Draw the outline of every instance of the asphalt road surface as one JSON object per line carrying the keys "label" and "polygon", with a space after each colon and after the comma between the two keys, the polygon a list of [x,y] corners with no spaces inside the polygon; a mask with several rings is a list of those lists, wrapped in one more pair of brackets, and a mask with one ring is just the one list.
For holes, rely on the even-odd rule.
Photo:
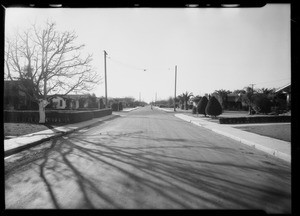
{"label": "asphalt road surface", "polygon": [[53,209],[151,209],[259,209],[263,210],[269,213],[291,213],[291,171],[290,164],[265,153],[208,130],[178,119],[171,114],[148,107],[144,107],[103,123],[97,126],[81,130],[63,137],[55,139],[5,159],[5,204],[7,209]]}

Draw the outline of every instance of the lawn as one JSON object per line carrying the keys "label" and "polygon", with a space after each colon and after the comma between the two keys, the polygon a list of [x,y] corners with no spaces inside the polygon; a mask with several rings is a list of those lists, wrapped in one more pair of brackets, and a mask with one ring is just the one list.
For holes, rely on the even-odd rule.
{"label": "lawn", "polygon": [[55,127],[60,125],[47,125],[39,124],[21,123],[4,123],[4,135],[5,137],[10,136],[19,136],[28,134],[33,133]]}
{"label": "lawn", "polygon": [[291,142],[291,124],[269,124],[267,125],[239,126],[235,128],[250,132],[265,136],[266,136],[278,139],[285,141]]}
{"label": "lawn", "polygon": [[[238,129],[239,129],[253,133],[278,139],[285,141],[291,142],[291,125],[289,124],[282,124],[278,123],[270,124],[266,124],[262,123],[262,125],[257,125],[257,124],[249,126],[249,124],[246,126],[242,126],[234,127]],[[217,117],[242,117],[249,116],[247,111],[226,111],[221,115]],[[204,119],[208,121],[213,122],[219,124],[219,120],[217,119],[213,119],[209,117],[204,117],[204,115],[202,115],[192,114],[192,110],[186,111],[181,111],[180,109],[181,112],[187,115]]]}

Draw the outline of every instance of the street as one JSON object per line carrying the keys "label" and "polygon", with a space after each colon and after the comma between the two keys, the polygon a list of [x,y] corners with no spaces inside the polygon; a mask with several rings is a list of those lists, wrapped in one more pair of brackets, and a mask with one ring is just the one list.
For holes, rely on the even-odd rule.
{"label": "street", "polygon": [[173,114],[153,109],[148,106],[126,113],[120,113],[120,117],[107,121],[94,127],[84,129],[50,141],[5,159],[5,200],[6,208],[11,209],[53,208],[60,209],[133,209],[261,209],[269,213],[291,213],[291,168],[289,163],[226,137],[176,118]]}

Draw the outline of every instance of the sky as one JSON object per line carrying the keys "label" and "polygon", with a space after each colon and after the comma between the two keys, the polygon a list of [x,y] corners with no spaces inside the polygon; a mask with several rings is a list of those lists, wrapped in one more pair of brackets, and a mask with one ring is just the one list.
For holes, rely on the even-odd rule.
{"label": "sky", "polygon": [[56,22],[58,31],[75,31],[78,36],[76,43],[85,45],[82,55],[93,54],[92,64],[99,75],[104,80],[90,92],[95,93],[97,97],[105,96],[104,71],[104,49],[107,53],[107,91],[108,97],[124,97],[129,96],[149,102],[174,96],[175,82],[175,68],[177,64],[177,95],[187,91],[197,95],[211,94],[216,90],[222,89],[234,91],[255,84],[253,88],[278,88],[291,82],[290,29],[290,4],[268,4],[261,8],[89,8],[81,9],[49,8],[7,8],[5,20],[5,37],[11,37],[17,31],[28,28],[34,23],[42,25],[48,20]]}

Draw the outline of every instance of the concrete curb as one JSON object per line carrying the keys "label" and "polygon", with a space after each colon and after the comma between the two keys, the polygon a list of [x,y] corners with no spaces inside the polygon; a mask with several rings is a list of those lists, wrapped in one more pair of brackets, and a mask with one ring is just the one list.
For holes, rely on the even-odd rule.
{"label": "concrete curb", "polygon": [[[4,157],[7,157],[20,152],[27,149],[35,146],[49,140],[63,136],[82,129],[85,128],[93,127],[104,122],[105,121],[110,120],[121,116],[118,115],[108,115],[110,116],[106,116],[98,118],[96,118],[100,120],[92,123],[82,126],[72,128],[70,127],[66,129],[64,126],[59,127],[55,128],[59,131],[52,133],[54,134],[44,135],[47,136],[36,141],[30,142],[13,148],[7,149],[9,150],[4,150]],[[22,136],[22,137],[29,136],[36,134],[36,133],[32,133],[34,134],[30,134]],[[10,139],[6,141],[9,142],[13,141],[13,139]],[[37,133],[41,133],[42,131],[38,132]],[[14,139],[18,139],[18,136],[17,138]],[[5,141],[4,144],[5,146]]]}
{"label": "concrete curb", "polygon": [[131,111],[139,109],[141,107],[136,107],[131,109],[125,110],[122,111],[124,112],[131,112]]}
{"label": "concrete curb", "polygon": [[163,108],[153,106],[153,108],[155,108],[162,111],[167,112],[173,112],[175,111],[165,109]]}
{"label": "concrete curb", "polygon": [[226,136],[242,143],[253,147],[257,149],[265,152],[279,158],[288,162],[291,162],[291,155],[286,154],[278,151],[279,150],[272,149],[262,145],[255,142],[251,141],[235,136],[232,135],[228,133],[221,131],[217,129],[210,129],[213,131],[219,134]]}
{"label": "concrete curb", "polygon": [[[239,142],[255,148],[269,154],[288,162],[291,163],[291,155],[281,152],[275,149],[270,148],[263,145],[254,141],[247,140],[243,138],[236,136],[224,131],[220,130],[221,127],[227,127],[229,126],[212,125],[216,123],[207,122],[207,124],[202,124],[193,117],[190,117],[183,114],[175,114],[175,117],[179,118],[183,120],[194,124],[198,126],[203,127],[221,135],[228,137],[235,140]],[[259,136],[264,137],[266,136],[256,135]],[[271,138],[267,137],[267,138],[272,139],[274,138]],[[250,132],[246,132],[244,133],[248,133]]]}

